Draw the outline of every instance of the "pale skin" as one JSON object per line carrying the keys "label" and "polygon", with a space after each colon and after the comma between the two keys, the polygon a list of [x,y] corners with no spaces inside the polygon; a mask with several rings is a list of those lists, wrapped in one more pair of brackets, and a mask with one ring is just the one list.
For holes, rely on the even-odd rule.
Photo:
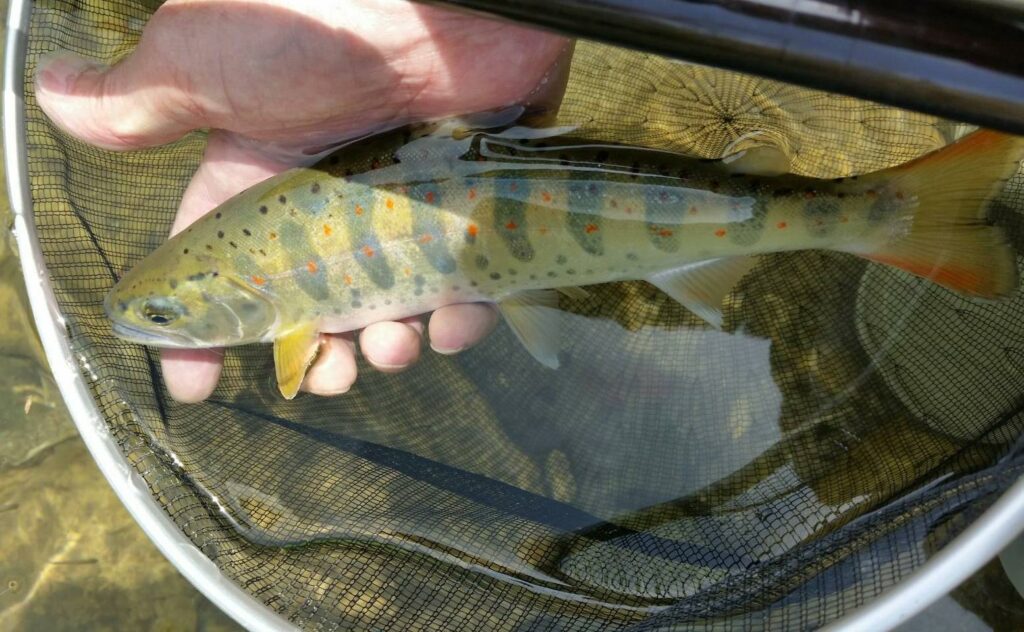
{"label": "pale skin", "polygon": [[[301,161],[310,150],[396,122],[429,119],[499,108],[531,98],[542,80],[569,52],[569,43],[563,38],[473,16],[395,0],[171,0],[161,6],[146,27],[138,48],[113,68],[99,67],[63,55],[46,61],[37,72],[37,100],[44,111],[60,128],[88,143],[111,150],[130,150],[169,143],[196,129],[212,129],[205,154],[181,201],[171,234],[176,233],[236,193]],[[420,316],[399,321],[375,323],[358,333],[359,350],[375,369],[394,373],[410,366],[419,359],[425,327]],[[197,402],[211,396],[221,373],[223,350],[165,350],[160,354],[168,392],[178,401]],[[429,341],[436,353],[451,354],[469,348],[485,337],[497,323],[497,314],[489,304],[457,304],[438,309],[429,316]],[[324,335],[320,356],[307,375],[301,389],[323,396],[348,392],[357,377],[355,333]]]}

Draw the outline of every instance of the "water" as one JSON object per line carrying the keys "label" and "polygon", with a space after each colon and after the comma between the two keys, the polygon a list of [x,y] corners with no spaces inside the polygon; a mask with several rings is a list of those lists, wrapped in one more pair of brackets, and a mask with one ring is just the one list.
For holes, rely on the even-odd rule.
{"label": "water", "polygon": [[[970,322],[975,332],[1005,325],[1005,319],[936,300],[928,289],[874,270],[862,285],[863,262],[815,253],[774,258],[730,301],[728,334],[710,331],[660,294],[638,285],[599,289],[598,300],[576,305],[567,365],[555,375],[541,373],[503,329],[478,350],[451,361],[431,356],[412,372],[392,377],[365,372],[359,387],[344,398],[283,404],[274,398],[266,363],[266,349],[240,350],[229,355],[224,389],[204,407],[183,407],[157,398],[151,388],[145,351],[110,342],[105,320],[93,312],[113,270],[77,257],[83,237],[65,226],[67,243],[43,243],[83,348],[117,355],[100,370],[103,385],[114,385],[150,436],[175,454],[231,520],[236,539],[210,538],[203,549],[227,566],[241,549],[239,569],[257,560],[269,591],[285,590],[273,577],[279,561],[242,548],[242,538],[264,544],[294,544],[290,581],[338,590],[374,573],[341,576],[348,559],[328,558],[313,542],[336,539],[427,549],[438,559],[458,554],[549,588],[560,579],[542,572],[557,551],[561,574],[595,592],[617,590],[643,606],[692,591],[731,563],[728,547],[712,547],[688,575],[660,559],[616,560],[617,576],[600,565],[628,548],[577,542],[560,551],[559,530],[604,519],[692,542],[715,534],[724,520],[741,541],[717,542],[771,561],[933,477],[988,462],[1006,439],[960,409],[927,411],[929,423],[919,422],[922,369],[914,361],[914,345],[898,346],[879,332],[926,347],[918,333]],[[35,344],[25,330],[11,340],[22,367],[2,408],[15,420],[51,414],[54,421],[23,423],[9,435],[21,443],[0,475],[0,526],[6,527],[12,582],[0,596],[1,622],[14,627],[213,627],[230,625],[176,575],[118,506],[59,409]],[[113,217],[85,198],[76,200],[95,238],[118,265],[142,254],[117,249],[126,229],[142,244],[157,243],[177,194],[166,181],[125,184],[139,168],[138,156],[82,154],[95,162],[71,160],[72,169],[103,167],[90,192],[108,200],[130,193],[140,209],[138,217]],[[991,567],[906,629],[954,628],[1020,619],[1020,604]],[[778,134],[810,134],[818,147],[837,142],[843,127],[836,118],[860,110],[832,105],[832,126],[795,125],[779,114]],[[850,152],[844,159],[804,150],[793,169],[860,169],[880,156]],[[902,123],[894,145],[913,148],[942,141],[950,131],[917,119]],[[546,529],[496,532],[486,510],[499,502]],[[191,138],[191,152],[146,154],[147,168],[171,170],[183,182],[198,144]],[[374,583],[352,597],[351,612],[395,607]],[[678,149],[715,154],[714,134],[694,133],[678,140]],[[868,148],[884,143],[889,123],[860,118]],[[423,505],[432,485],[455,491],[445,512]],[[40,215],[43,239],[62,226],[56,201]],[[916,305],[955,312],[958,318],[931,324]],[[395,556],[365,552],[350,551],[382,569]],[[459,584],[451,574],[451,592],[483,590],[480,577]],[[396,584],[430,587],[430,575],[411,573]],[[382,463],[422,478],[380,477]],[[735,101],[722,100],[719,120],[736,120]],[[101,41],[121,50],[125,45],[116,29]],[[11,322],[27,323],[20,295]],[[975,339],[967,334],[952,341],[969,352]],[[58,201],[63,185],[36,191]],[[677,100],[648,95],[652,109]],[[92,277],[79,284],[83,264],[92,265]],[[788,103],[799,98],[780,90],[775,100]],[[894,304],[883,299],[895,295],[918,298]],[[943,390],[960,402],[955,381]],[[428,468],[408,454],[440,465]],[[182,512],[173,497],[168,512]],[[602,115],[625,120],[626,112]]]}

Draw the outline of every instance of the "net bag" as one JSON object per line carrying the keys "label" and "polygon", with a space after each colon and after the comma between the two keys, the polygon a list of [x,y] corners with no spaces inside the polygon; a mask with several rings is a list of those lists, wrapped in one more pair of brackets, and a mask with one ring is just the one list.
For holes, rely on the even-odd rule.
{"label": "net bag", "polygon": [[[907,275],[840,254],[811,251],[767,256],[727,300],[725,331],[714,330],[644,282],[603,285],[569,305],[561,370],[541,370],[503,326],[478,348],[452,358],[430,354],[400,376],[365,371],[343,398],[278,397],[269,346],[229,349],[220,386],[207,403],[186,405],[171,400],[164,388],[155,351],[114,339],[101,302],[116,278],[162,242],[205,143],[202,132],[155,150],[111,154],[57,132],[36,106],[31,81],[39,56],[59,48],[110,64],[132,49],[157,2],[21,2],[11,13],[5,110],[6,141],[19,244],[39,330],[81,434],[128,508],[170,559],[210,598],[249,628],[358,629],[616,630],[803,629],[834,623],[892,622],[942,594],[999,550],[1022,524],[1024,488],[1014,485],[1024,467],[1024,295],[996,305],[971,302]],[[820,177],[847,176],[902,162],[956,139],[967,126],[793,86],[580,42],[559,117],[596,139],[647,145],[712,158],[754,133],[788,153],[794,172]],[[1024,176],[1009,182],[991,214],[1024,253]]]}

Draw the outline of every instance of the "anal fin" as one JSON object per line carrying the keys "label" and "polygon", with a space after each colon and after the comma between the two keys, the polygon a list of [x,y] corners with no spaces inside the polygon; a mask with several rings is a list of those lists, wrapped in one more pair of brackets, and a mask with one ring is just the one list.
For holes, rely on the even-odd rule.
{"label": "anal fin", "polygon": [[499,302],[499,308],[509,326],[532,356],[546,367],[554,369],[559,368],[558,349],[559,351],[561,317],[558,307],[558,293],[553,290],[529,290],[513,295]]}
{"label": "anal fin", "polygon": [[757,264],[757,258],[753,256],[738,256],[703,261],[657,273],[646,280],[651,283],[716,328],[721,328],[723,319],[721,308],[722,302],[739,280]]}
{"label": "anal fin", "polygon": [[312,324],[306,324],[293,329],[275,339],[274,344],[274,356],[277,379],[280,392],[286,399],[291,400],[296,396],[307,371],[316,359],[320,346],[319,332]]}

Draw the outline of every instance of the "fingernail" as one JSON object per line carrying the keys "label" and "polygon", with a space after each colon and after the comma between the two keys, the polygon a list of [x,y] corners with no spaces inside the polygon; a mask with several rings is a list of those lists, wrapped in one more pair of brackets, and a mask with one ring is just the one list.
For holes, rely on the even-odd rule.
{"label": "fingernail", "polygon": [[105,68],[104,64],[68,52],[61,51],[46,54],[40,57],[37,66],[37,84],[46,91],[67,93],[71,91],[74,80],[84,73],[90,71],[99,71]]}
{"label": "fingernail", "polygon": [[384,372],[391,371],[399,371],[408,368],[411,364],[401,364],[395,365],[378,363],[374,363],[373,366],[379,370]]}
{"label": "fingernail", "polygon": [[431,344],[431,349],[437,353],[444,355],[453,355],[461,352],[468,348],[467,346],[463,346],[454,348],[441,348]]}

